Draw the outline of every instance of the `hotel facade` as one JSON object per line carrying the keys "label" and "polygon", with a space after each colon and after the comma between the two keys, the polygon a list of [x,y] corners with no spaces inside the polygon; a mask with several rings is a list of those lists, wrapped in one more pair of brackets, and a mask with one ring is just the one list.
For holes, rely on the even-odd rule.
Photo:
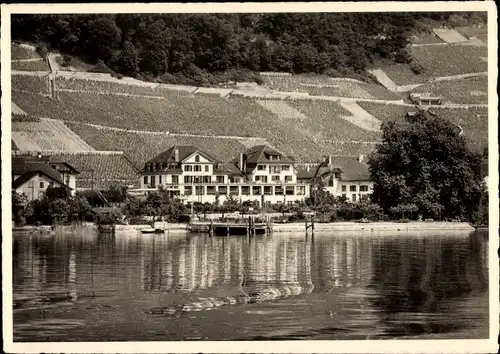
{"label": "hotel facade", "polygon": [[[267,145],[258,145],[240,154],[229,163],[222,163],[208,153],[193,146],[174,146],[145,163],[140,173],[140,188],[128,192],[140,196],[146,196],[150,192],[158,190],[160,186],[184,202],[213,203],[217,201],[221,203],[231,197],[241,202],[256,201],[260,207],[281,203],[291,205],[296,201],[302,201],[309,197],[312,178],[323,178],[326,182],[326,190],[337,196],[342,195],[347,182],[351,192],[355,184],[357,193],[370,194],[374,184],[366,180],[366,174],[343,173],[343,168],[335,165],[330,156],[328,163],[303,165],[295,163],[294,159]],[[351,193],[347,199],[356,201],[362,198],[350,197],[356,193]],[[354,159],[357,167],[365,165]],[[351,162],[343,161],[351,167],[347,170],[353,170]]]}

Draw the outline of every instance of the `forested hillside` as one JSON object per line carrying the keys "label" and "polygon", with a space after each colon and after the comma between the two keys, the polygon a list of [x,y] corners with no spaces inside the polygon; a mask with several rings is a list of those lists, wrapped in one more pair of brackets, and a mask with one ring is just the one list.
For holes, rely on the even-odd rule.
{"label": "forested hillside", "polygon": [[203,85],[231,80],[259,80],[258,71],[281,71],[297,73],[322,73],[327,75],[366,78],[366,68],[377,58],[408,64],[411,58],[407,51],[410,35],[417,30],[421,31],[426,21],[443,22],[458,18],[467,21],[484,21],[478,14],[434,13],[275,13],[269,14],[148,14],[86,15],[15,15],[12,19],[12,39],[33,42],[67,54],[64,65],[69,65],[70,56],[77,57],[96,66],[95,71],[111,70],[117,73],[151,81]]}

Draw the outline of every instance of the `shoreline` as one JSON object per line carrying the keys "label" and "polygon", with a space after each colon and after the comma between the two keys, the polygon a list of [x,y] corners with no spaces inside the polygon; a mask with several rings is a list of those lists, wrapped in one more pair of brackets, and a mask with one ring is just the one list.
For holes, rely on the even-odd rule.
{"label": "shoreline", "polygon": [[[329,223],[314,223],[314,232],[334,231],[353,232],[393,232],[416,231],[474,231],[476,228],[465,222],[410,222],[406,223],[390,222],[371,222],[367,223],[345,222],[333,222]],[[283,223],[276,223],[272,224],[272,231],[277,233],[298,232],[306,232],[305,222]],[[169,223],[157,222],[154,228],[176,231],[187,231],[187,223]],[[115,232],[139,231],[151,228],[151,225],[115,225]],[[51,232],[51,226],[38,226],[26,225],[28,226],[13,227],[12,232],[44,231]],[[73,226],[63,224],[62,229],[70,228]],[[94,223],[84,223],[83,226],[94,226]],[[478,229],[487,229],[485,226]]]}

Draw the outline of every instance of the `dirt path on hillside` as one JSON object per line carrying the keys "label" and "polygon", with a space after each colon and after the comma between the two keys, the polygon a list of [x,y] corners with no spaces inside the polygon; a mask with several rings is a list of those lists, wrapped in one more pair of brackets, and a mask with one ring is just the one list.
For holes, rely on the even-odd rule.
{"label": "dirt path on hillside", "polygon": [[[415,105],[404,102],[403,99],[399,100],[391,100],[375,99],[354,97],[332,96],[324,96],[302,95],[291,97],[284,97],[282,92],[277,91],[273,92],[280,100],[292,99],[297,100],[307,99],[305,100],[325,100],[348,103],[367,102],[385,104],[390,104],[404,106],[413,106]],[[428,84],[439,81],[446,81],[457,80],[470,77],[487,75],[487,72],[481,72],[477,73],[472,73],[443,77],[438,77],[427,83]],[[438,106],[442,108],[469,108],[476,107],[483,108],[487,107],[487,104],[445,104]],[[25,71],[20,71],[12,70],[13,75],[43,76],[47,76],[49,72]],[[106,92],[87,90],[77,90],[63,89],[57,91],[80,92],[84,93],[109,94],[111,93]],[[158,97],[159,99],[164,97],[159,96],[155,96],[121,93],[116,93],[114,92],[110,94],[154,98]],[[156,85],[165,89],[171,89],[177,92],[177,89],[173,88],[175,85],[168,84],[164,85],[160,85],[156,84]],[[126,85],[149,86],[151,85],[148,83],[143,83],[137,84],[133,82],[126,82]],[[250,97],[257,99],[261,97],[258,92],[256,92]],[[406,85],[404,86],[398,86],[398,89],[404,88],[405,90],[413,86],[411,85]],[[108,80],[120,84],[118,79]],[[184,86],[180,85],[179,91],[183,90]],[[239,90],[234,90],[231,94],[235,93]],[[108,81],[96,79],[95,81]],[[88,80],[92,80],[92,78],[84,78]],[[264,95],[265,99],[270,97]],[[124,84],[125,82],[120,82]]]}

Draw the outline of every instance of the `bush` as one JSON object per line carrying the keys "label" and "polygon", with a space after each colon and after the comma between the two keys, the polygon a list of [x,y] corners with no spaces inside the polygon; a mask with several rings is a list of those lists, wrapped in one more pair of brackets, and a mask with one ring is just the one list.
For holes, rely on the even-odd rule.
{"label": "bush", "polygon": [[41,44],[36,47],[36,51],[42,58],[46,59],[48,55],[48,51],[47,47],[43,44]]}
{"label": "bush", "polygon": [[90,69],[89,72],[97,73],[112,74],[114,73],[103,61],[99,59],[97,64]]}
{"label": "bush", "polygon": [[420,65],[417,63],[413,62],[410,64],[410,68],[414,74],[418,75],[424,72],[424,68]]}
{"label": "bush", "polygon": [[61,65],[63,67],[67,67],[71,66],[72,62],[72,57],[71,57],[68,55],[63,55]]}

